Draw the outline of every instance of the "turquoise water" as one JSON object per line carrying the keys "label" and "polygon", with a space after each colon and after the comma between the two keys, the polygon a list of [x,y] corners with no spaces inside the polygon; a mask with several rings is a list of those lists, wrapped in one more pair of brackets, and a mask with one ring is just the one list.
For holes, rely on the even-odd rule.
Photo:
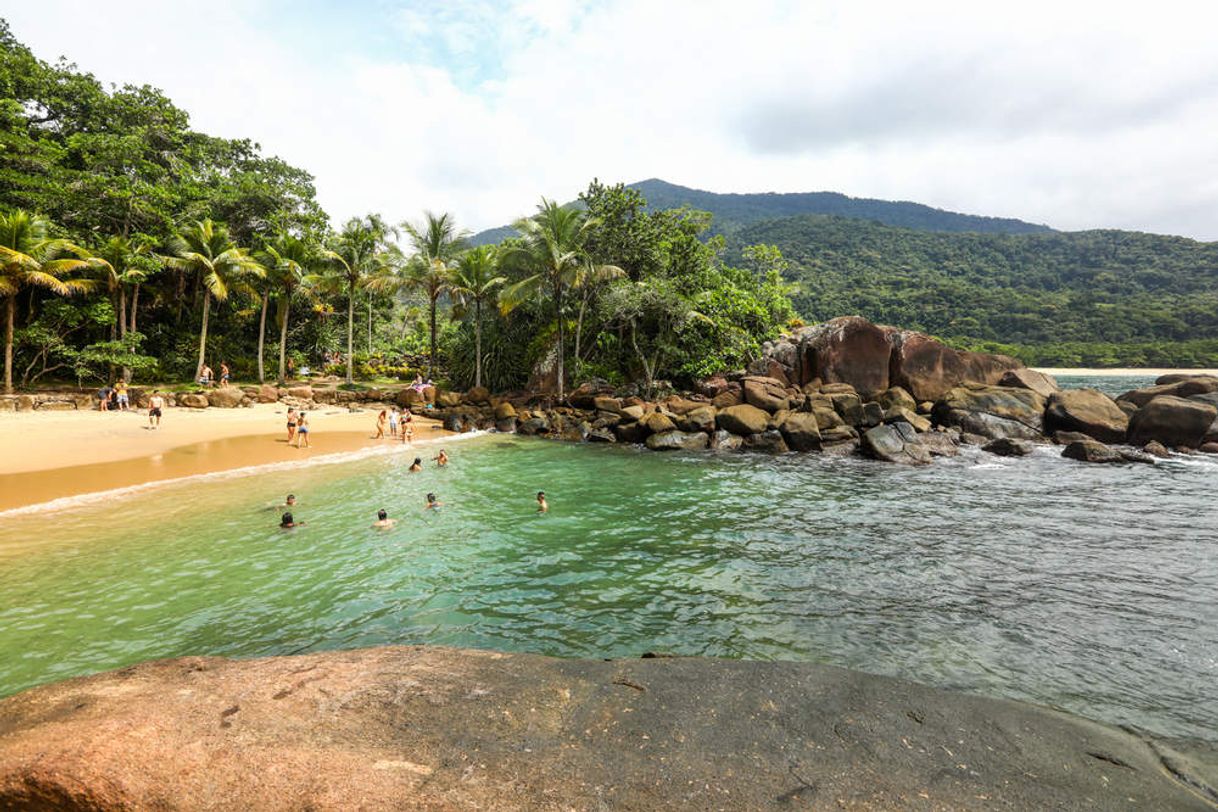
{"label": "turquoise water", "polygon": [[1154,385],[1158,376],[1128,376],[1096,375],[1094,376],[1056,376],[1055,379],[1062,388],[1094,388],[1115,398],[1130,390]]}
{"label": "turquoise water", "polygon": [[[395,643],[438,643],[581,657],[634,657],[648,651],[736,658],[811,660],[913,679],[934,685],[1038,701],[1106,721],[1133,724],[1166,735],[1218,739],[1218,508],[1212,495],[1218,464],[1206,459],[1182,459],[1155,466],[1089,466],[1060,459],[1049,447],[1022,461],[995,458],[969,448],[962,457],[918,470],[821,456],[681,455],[489,435],[447,443],[453,465],[408,475],[403,453],[240,476],[203,478],[41,513],[0,514],[0,696],[39,683],[152,658],[192,654],[256,656]],[[304,528],[281,532],[272,502],[292,490]],[[389,533],[369,528],[381,506],[403,521]],[[434,514],[421,510],[428,490],[447,504]],[[535,514],[536,490],[550,494],[551,513]]]}

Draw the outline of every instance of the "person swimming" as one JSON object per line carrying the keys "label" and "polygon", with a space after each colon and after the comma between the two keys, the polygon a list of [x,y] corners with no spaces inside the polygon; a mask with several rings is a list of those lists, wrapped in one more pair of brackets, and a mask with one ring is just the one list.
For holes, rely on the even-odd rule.
{"label": "person swimming", "polygon": [[438,466],[445,466],[449,463],[449,458],[445,451],[446,450],[441,449],[436,457],[432,459],[436,461]]}
{"label": "person swimming", "polygon": [[422,471],[421,458],[415,458],[408,470],[410,472],[418,472]]}
{"label": "person swimming", "polygon": [[539,491],[536,496],[536,500],[538,504],[538,513],[548,513],[548,505],[545,493],[544,491]]}
{"label": "person swimming", "polygon": [[306,522],[295,522],[292,512],[286,512],[282,514],[281,519],[280,528],[285,529],[291,529],[297,527],[304,526]]}
{"label": "person swimming", "polygon": [[377,521],[372,524],[372,528],[378,528],[385,529],[393,527],[397,522],[397,520],[389,518],[386,510],[380,509],[377,514]]}
{"label": "person swimming", "polygon": [[443,505],[443,503],[438,501],[436,496],[433,492],[426,495],[426,502],[425,509],[437,509]]}

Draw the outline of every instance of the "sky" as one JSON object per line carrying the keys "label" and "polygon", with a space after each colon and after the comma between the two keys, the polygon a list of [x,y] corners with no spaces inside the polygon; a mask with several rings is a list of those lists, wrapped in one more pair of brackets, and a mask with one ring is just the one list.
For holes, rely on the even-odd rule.
{"label": "sky", "polygon": [[1062,229],[1129,228],[1218,241],[1218,3],[912,2],[785,0],[352,0],[211,0],[207,4],[129,0],[41,0],[0,10],[18,38],[46,60],[65,55],[106,82],[156,85],[191,114],[194,128],[217,135],[247,138],[315,176],[320,201],[335,220],[375,210],[395,221],[418,219],[424,210],[449,211],[472,230],[505,224],[532,211],[541,196],[570,201],[592,180],[632,182],[652,177],[716,192],[836,191],[855,196],[910,200],[961,212],[1026,219]]}

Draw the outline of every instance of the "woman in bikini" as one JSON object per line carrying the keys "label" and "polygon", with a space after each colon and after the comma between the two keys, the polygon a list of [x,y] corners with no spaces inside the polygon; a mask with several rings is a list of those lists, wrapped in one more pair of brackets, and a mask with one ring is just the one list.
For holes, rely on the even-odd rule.
{"label": "woman in bikini", "polygon": [[375,437],[372,439],[383,439],[385,436],[385,430],[388,419],[386,410],[381,410],[377,418],[376,433]]}
{"label": "woman in bikini", "polygon": [[296,437],[298,420],[297,411],[293,408],[289,408],[287,415],[287,421],[286,425],[288,434],[287,443],[291,444]]}
{"label": "woman in bikini", "polygon": [[299,448],[303,446],[307,448],[311,447],[309,435],[310,430],[305,412],[299,413],[296,442],[296,447]]}

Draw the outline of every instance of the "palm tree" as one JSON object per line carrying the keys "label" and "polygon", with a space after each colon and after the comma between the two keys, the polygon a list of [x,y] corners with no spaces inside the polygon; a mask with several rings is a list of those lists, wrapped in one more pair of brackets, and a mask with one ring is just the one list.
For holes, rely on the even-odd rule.
{"label": "palm tree", "polygon": [[565,397],[565,377],[564,358],[565,330],[564,307],[566,293],[591,274],[623,273],[615,266],[594,264],[585,247],[589,232],[599,224],[598,219],[589,217],[586,211],[572,207],[564,207],[543,198],[535,216],[515,222],[514,227],[521,235],[521,244],[509,248],[504,258],[508,265],[522,268],[529,275],[504,289],[499,298],[501,311],[507,313],[529,298],[545,294],[553,301],[558,331],[556,373],[559,401]]}
{"label": "palm tree", "polygon": [[281,385],[286,379],[286,345],[289,322],[291,299],[297,290],[309,280],[308,269],[317,259],[315,247],[306,240],[282,232],[260,253],[260,259],[267,272],[267,285],[263,293],[258,350],[258,373],[260,382],[264,381],[263,355],[266,315],[269,298],[273,291],[277,300],[276,318],[280,328],[278,381]]}
{"label": "palm tree", "polygon": [[[93,267],[93,263],[86,259],[87,253],[68,241],[49,237],[50,222],[45,218],[19,209],[9,214],[0,215],[0,296],[4,296],[6,315],[4,365],[4,387],[6,393],[12,393],[13,336],[16,317],[16,298],[19,292],[28,287],[41,287],[61,296],[86,292],[92,289],[93,281],[84,279],[63,279],[64,274]],[[77,255],[69,258],[60,256],[65,253]]]}
{"label": "palm tree", "polygon": [[322,257],[331,262],[333,271],[330,281],[339,285],[344,289],[348,299],[347,340],[347,360],[346,383],[353,384],[353,356],[354,304],[357,289],[365,286],[369,278],[382,272],[385,263],[384,254],[384,243],[392,231],[378,215],[371,214],[361,218],[350,218],[334,242],[333,247],[322,252]]}
{"label": "palm tree", "polygon": [[407,268],[409,285],[422,291],[427,295],[429,303],[429,325],[430,335],[428,376],[433,376],[437,349],[437,309],[439,297],[450,290],[452,270],[457,259],[468,247],[468,232],[457,228],[452,214],[445,213],[438,216],[430,212],[424,212],[424,223],[418,226],[403,222],[402,227],[408,236],[415,254]]}
{"label": "palm tree", "polygon": [[182,230],[171,243],[172,256],[165,258],[169,267],[200,273],[205,290],[199,345],[199,355],[195,378],[199,376],[204,365],[211,298],[221,302],[227,299],[231,288],[242,284],[247,277],[264,277],[266,271],[246,250],[238,246],[231,240],[227,228],[208,219],[203,219]]}
{"label": "palm tree", "polygon": [[462,304],[472,301],[474,305],[475,349],[475,387],[482,387],[482,359],[481,345],[482,303],[490,298],[494,289],[506,282],[506,277],[498,275],[499,265],[498,251],[495,246],[485,245],[469,250],[459,258],[451,279],[451,294]]}
{"label": "palm tree", "polygon": [[153,246],[151,240],[142,237],[132,238],[112,235],[95,253],[95,265],[102,270],[102,277],[115,309],[115,324],[111,330],[111,338],[124,337],[128,331],[127,300],[127,286],[141,282],[147,277],[145,271],[136,264],[138,257],[148,254]]}

